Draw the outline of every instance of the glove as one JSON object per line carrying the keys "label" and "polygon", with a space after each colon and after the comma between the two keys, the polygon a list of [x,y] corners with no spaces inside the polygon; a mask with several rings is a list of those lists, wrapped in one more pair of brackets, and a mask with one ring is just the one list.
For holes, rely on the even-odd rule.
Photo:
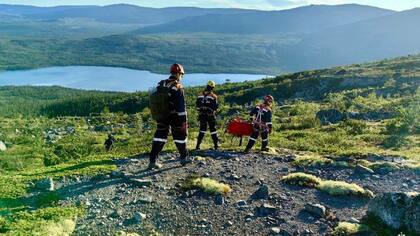
{"label": "glove", "polygon": [[269,134],[271,134],[273,129],[271,125],[268,126]]}

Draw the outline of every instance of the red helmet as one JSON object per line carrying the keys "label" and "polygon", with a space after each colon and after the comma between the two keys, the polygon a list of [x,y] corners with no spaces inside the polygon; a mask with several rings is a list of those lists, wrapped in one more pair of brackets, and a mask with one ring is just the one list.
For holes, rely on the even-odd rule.
{"label": "red helmet", "polygon": [[269,103],[273,103],[274,101],[274,100],[273,96],[269,95],[268,95],[264,97],[264,101]]}
{"label": "red helmet", "polygon": [[182,65],[180,64],[173,64],[170,69],[170,73],[173,74],[185,74],[185,71]]}

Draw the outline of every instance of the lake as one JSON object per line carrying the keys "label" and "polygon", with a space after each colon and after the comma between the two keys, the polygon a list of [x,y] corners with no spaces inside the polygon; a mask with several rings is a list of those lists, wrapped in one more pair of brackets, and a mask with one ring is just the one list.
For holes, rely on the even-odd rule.
{"label": "lake", "polygon": [[[157,74],[146,71],[114,67],[86,66],[65,66],[63,67],[52,67],[39,69],[15,71],[10,71],[0,72],[0,86],[11,85],[19,86],[23,85],[42,86],[49,86],[56,85],[64,87],[89,90],[114,91],[132,92],[137,91],[146,91],[155,86],[159,81],[168,77],[168,75]],[[257,80],[267,76],[261,75],[237,74],[198,74],[186,74],[182,81],[185,86],[190,86],[205,85],[207,81],[212,80],[219,84],[227,81],[234,82],[239,82]]]}

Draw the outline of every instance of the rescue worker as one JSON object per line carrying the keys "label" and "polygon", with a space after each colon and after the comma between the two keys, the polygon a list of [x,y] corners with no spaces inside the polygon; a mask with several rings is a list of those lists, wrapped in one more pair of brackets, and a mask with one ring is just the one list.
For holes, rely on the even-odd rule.
{"label": "rescue worker", "polygon": [[164,86],[169,88],[169,109],[170,113],[166,119],[164,120],[157,121],[157,129],[154,136],[152,147],[150,155],[149,170],[154,169],[158,169],[162,167],[162,165],[158,163],[158,157],[164,146],[167,141],[169,130],[170,128],[174,142],[180,154],[180,161],[181,165],[185,165],[191,162],[187,148],[187,131],[188,127],[187,122],[187,117],[185,96],[183,87],[180,81],[185,73],[183,66],[179,64],[173,64],[170,69],[171,74],[169,78],[159,82],[158,86]]}
{"label": "rescue worker", "polygon": [[216,116],[219,105],[217,95],[213,92],[216,85],[214,81],[209,81],[205,90],[197,97],[196,104],[199,114],[200,129],[199,134],[197,139],[196,150],[199,150],[205,134],[207,130],[207,126],[209,126],[210,132],[213,142],[215,151],[218,147],[219,140],[216,127]]}
{"label": "rescue worker", "polygon": [[108,134],[108,138],[106,139],[104,144],[106,151],[110,151],[112,147],[116,141],[113,135],[112,134]]}
{"label": "rescue worker", "polygon": [[252,121],[253,128],[253,132],[250,137],[248,143],[244,152],[248,154],[256,142],[258,137],[261,136],[262,142],[262,146],[261,151],[268,151],[268,137],[272,130],[272,106],[275,99],[270,95],[264,96],[264,102],[261,104],[256,106],[251,110],[250,114]]}

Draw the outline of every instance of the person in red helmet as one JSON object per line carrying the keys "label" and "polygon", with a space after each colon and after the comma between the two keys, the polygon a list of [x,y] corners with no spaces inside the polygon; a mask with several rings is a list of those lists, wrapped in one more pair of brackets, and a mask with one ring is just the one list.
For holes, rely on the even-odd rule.
{"label": "person in red helmet", "polygon": [[157,128],[154,137],[150,155],[149,170],[154,169],[158,169],[162,167],[158,162],[158,156],[167,141],[169,130],[171,131],[175,144],[180,154],[180,161],[183,166],[191,162],[187,148],[187,135],[188,131],[187,120],[186,104],[184,90],[182,85],[180,82],[185,73],[183,66],[179,64],[173,64],[170,69],[171,74],[169,78],[158,83],[157,89],[165,91],[164,95],[168,96],[168,103],[164,110],[167,114],[160,116],[156,119],[157,123]]}
{"label": "person in red helmet", "polygon": [[251,110],[250,115],[252,120],[253,128],[253,132],[250,137],[248,143],[244,152],[249,153],[252,148],[255,144],[258,138],[261,134],[262,142],[262,146],[261,151],[268,151],[268,137],[272,130],[272,106],[274,102],[273,96],[269,95],[264,97],[264,102],[256,106]]}

